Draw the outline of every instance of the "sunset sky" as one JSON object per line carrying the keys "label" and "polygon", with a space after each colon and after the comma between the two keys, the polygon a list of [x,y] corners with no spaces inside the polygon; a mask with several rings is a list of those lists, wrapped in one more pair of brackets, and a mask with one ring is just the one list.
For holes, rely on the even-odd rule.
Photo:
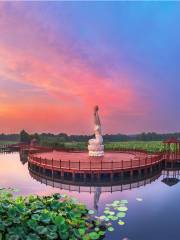
{"label": "sunset sky", "polygon": [[176,2],[42,2],[22,2],[6,3],[0,2],[0,132],[12,133],[25,129],[30,132],[44,132],[78,134],[92,133],[93,116],[92,111],[95,104],[99,104],[104,133],[136,133],[144,131],[171,132],[180,130],[180,3]]}

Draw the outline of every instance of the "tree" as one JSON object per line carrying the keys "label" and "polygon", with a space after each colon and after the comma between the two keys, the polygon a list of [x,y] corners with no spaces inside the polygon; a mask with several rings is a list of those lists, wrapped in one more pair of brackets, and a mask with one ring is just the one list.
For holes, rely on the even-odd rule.
{"label": "tree", "polygon": [[20,133],[20,142],[24,143],[28,143],[29,145],[31,138],[31,136],[24,130],[23,129]]}
{"label": "tree", "polygon": [[65,133],[59,133],[58,136],[58,140],[62,142],[65,142],[69,140],[69,138],[67,134]]}
{"label": "tree", "polygon": [[33,133],[35,134],[30,135],[31,140],[34,139],[36,139],[39,144],[40,140],[40,137],[38,133]]}

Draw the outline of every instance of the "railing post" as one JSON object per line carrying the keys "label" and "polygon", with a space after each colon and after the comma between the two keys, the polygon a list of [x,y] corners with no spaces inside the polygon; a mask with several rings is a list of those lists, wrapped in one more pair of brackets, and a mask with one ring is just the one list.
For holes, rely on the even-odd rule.
{"label": "railing post", "polygon": [[61,170],[61,158],[60,160],[60,166],[59,166]]}
{"label": "railing post", "polygon": [[102,170],[102,158],[101,160],[101,172]]}
{"label": "railing post", "polygon": [[79,172],[80,170],[80,159],[79,161]]}
{"label": "railing post", "polygon": [[113,159],[111,162],[111,170],[113,170]]}
{"label": "railing post", "polygon": [[124,168],[123,164],[124,165],[123,163],[123,159],[122,162],[122,169]]}
{"label": "railing post", "polygon": [[53,157],[52,159],[52,163],[51,161],[52,165],[52,171],[54,167],[53,161]]}
{"label": "railing post", "polygon": [[131,170],[133,167],[132,162],[132,158],[131,161]]}
{"label": "railing post", "polygon": [[70,159],[69,161],[69,171],[70,169]]}

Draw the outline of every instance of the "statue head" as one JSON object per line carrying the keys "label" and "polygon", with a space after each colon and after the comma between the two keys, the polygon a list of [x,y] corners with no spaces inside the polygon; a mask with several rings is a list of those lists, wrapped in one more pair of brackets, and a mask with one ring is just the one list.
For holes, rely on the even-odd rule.
{"label": "statue head", "polygon": [[94,112],[96,112],[100,109],[99,108],[97,104],[94,108]]}

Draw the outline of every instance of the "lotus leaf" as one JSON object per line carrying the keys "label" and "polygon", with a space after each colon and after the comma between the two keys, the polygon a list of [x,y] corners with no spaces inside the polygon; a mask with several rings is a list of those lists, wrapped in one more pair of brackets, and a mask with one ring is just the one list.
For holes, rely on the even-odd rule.
{"label": "lotus leaf", "polygon": [[[23,239],[30,240],[49,240],[53,239],[70,240],[75,240],[79,239],[88,240],[98,239],[106,233],[102,227],[102,221],[94,221],[94,210],[87,210],[84,204],[78,203],[75,199],[71,199],[65,195],[57,194],[50,196],[37,196],[31,195],[28,197],[19,196],[14,198],[8,191],[0,190],[0,239],[17,240]],[[107,219],[105,215],[101,220]]]}
{"label": "lotus leaf", "polygon": [[112,232],[113,230],[114,232],[114,229],[111,225],[109,228],[108,226],[108,231]]}

